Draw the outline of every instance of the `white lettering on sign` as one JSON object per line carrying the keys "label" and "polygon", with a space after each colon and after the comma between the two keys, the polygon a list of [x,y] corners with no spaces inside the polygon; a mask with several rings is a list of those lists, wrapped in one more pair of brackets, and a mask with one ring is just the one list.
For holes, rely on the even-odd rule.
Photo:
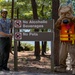
{"label": "white lettering on sign", "polygon": [[23,33],[23,36],[28,36],[28,33]]}
{"label": "white lettering on sign", "polygon": [[34,33],[31,32],[27,33],[23,33],[23,36],[38,36],[38,33]]}
{"label": "white lettering on sign", "polygon": [[45,26],[41,25],[29,25],[23,24],[23,27],[26,28],[43,28]]}
{"label": "white lettering on sign", "polygon": [[30,31],[29,36],[38,36],[38,33],[31,33]]}
{"label": "white lettering on sign", "polygon": [[34,21],[36,20],[30,20],[29,23],[34,23],[35,24],[42,23],[47,24],[47,21],[45,20],[39,21],[41,20]]}
{"label": "white lettering on sign", "polygon": [[23,19],[23,23],[27,24],[26,23],[28,24],[28,21],[24,20]]}

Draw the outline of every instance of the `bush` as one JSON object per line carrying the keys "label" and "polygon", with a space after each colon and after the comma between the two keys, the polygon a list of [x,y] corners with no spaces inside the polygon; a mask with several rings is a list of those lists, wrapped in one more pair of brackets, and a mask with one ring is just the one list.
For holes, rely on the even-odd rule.
{"label": "bush", "polygon": [[[30,51],[34,50],[34,46],[32,44],[26,43],[21,43],[20,41],[21,46],[20,44],[20,47],[17,47],[18,51]],[[14,50],[14,41],[12,41],[12,50]]]}
{"label": "bush", "polygon": [[34,50],[34,46],[30,44],[26,43],[24,44],[23,45],[23,49],[26,51],[33,51]]}

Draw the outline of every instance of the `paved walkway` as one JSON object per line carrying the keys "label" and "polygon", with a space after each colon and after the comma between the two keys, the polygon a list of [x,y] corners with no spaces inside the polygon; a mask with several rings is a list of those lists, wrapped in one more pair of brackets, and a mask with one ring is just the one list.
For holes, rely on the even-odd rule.
{"label": "paved walkway", "polygon": [[0,75],[72,75],[70,72],[66,73],[52,73],[48,74],[38,73],[30,73],[22,71],[20,72],[14,72],[12,71],[8,72],[2,71],[1,70]]}

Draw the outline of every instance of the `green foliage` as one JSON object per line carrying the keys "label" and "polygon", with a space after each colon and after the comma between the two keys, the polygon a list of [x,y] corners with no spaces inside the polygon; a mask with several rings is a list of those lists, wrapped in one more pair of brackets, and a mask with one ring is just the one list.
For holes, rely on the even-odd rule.
{"label": "green foliage", "polygon": [[67,1],[65,0],[60,0],[60,3],[65,3]]}
{"label": "green foliage", "polygon": [[[33,15],[32,10],[31,0],[13,0],[15,1],[14,4],[14,18],[17,18],[17,14],[19,17],[19,19],[33,19]],[[37,6],[37,11],[39,20],[40,19],[47,19],[52,18],[52,0],[36,0]],[[11,12],[12,4],[12,0],[0,0],[0,10],[3,8],[7,8],[9,14],[8,15],[9,18],[11,18]],[[67,0],[59,0],[60,2],[60,6],[63,2],[63,4],[66,3]],[[17,13],[17,9],[19,9],[18,15]]]}
{"label": "green foliage", "polygon": [[[32,9],[31,0],[13,0],[15,1],[14,4],[14,18],[17,18],[17,9],[19,9],[18,15],[19,17],[19,19],[32,19],[33,18],[33,14]],[[52,6],[52,2],[51,1],[53,0],[36,0],[37,6],[37,11],[39,19],[47,19],[51,17]],[[11,18],[11,11],[12,5],[11,7],[12,3],[12,0],[0,0],[0,10],[3,8],[7,8],[9,14],[8,15],[9,18]],[[43,6],[43,10],[42,8]]]}
{"label": "green foliage", "polygon": [[34,50],[34,46],[29,43],[21,43],[21,45],[25,51],[33,51]]}
{"label": "green foliage", "polygon": [[39,17],[39,19],[49,19],[47,18],[51,17],[52,5],[52,1],[50,0],[37,0],[38,12],[37,10]]}
{"label": "green foliage", "polygon": [[[22,51],[30,51],[34,50],[34,46],[32,44],[28,43],[24,43],[20,42],[21,43],[21,47],[19,47],[23,50],[20,50],[20,51],[24,50]],[[12,39],[12,48],[14,48],[14,41]]]}
{"label": "green foliage", "polygon": [[[35,47],[33,45],[29,43],[24,43],[20,42],[21,44],[21,48],[24,48],[21,50],[26,51],[33,51]],[[12,39],[12,46],[14,49],[14,41]],[[48,52],[49,48],[48,45],[47,45],[46,49]],[[40,50],[42,50],[42,44],[40,47]]]}
{"label": "green foliage", "polygon": [[12,40],[12,47],[14,47],[14,40]]}

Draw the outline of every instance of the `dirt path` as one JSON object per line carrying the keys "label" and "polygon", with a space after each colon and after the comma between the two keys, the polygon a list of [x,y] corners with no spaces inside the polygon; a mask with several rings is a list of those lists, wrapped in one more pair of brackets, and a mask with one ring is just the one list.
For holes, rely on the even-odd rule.
{"label": "dirt path", "polygon": [[[49,53],[45,55],[47,56],[41,56],[41,60],[40,61],[36,61],[35,59],[34,52],[32,51],[26,51],[22,52],[18,52],[18,70],[21,71],[31,72],[34,73],[32,72],[36,73],[34,72],[39,73],[50,73],[50,69],[51,67],[50,64],[51,66],[50,61],[50,54]],[[14,69],[14,57],[11,53],[10,56],[10,57],[8,65],[13,72]]]}

